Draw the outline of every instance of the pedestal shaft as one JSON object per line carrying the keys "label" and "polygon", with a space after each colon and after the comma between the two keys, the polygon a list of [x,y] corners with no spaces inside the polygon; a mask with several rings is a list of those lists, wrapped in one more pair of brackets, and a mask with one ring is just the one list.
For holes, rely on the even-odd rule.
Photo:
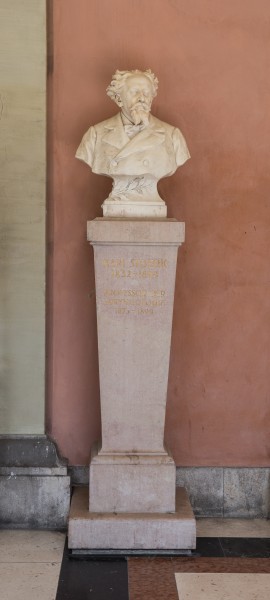
{"label": "pedestal shaft", "polygon": [[[90,223],[88,233],[94,247],[97,308],[98,340],[102,426],[102,452],[146,453],[163,451],[163,442],[171,334],[176,264],[178,247],[183,240],[183,225],[172,220],[150,221],[136,221],[101,219]],[[106,237],[108,220],[112,230],[111,241]]]}

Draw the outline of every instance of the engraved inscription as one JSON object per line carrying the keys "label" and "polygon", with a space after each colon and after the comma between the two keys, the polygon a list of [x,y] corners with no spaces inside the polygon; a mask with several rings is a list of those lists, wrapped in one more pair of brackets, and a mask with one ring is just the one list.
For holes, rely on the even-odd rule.
{"label": "engraved inscription", "polygon": [[102,260],[102,266],[110,270],[112,278],[122,279],[120,278],[139,279],[157,279],[159,274],[159,269],[167,269],[167,260],[160,258],[152,258],[146,259],[138,258],[134,258],[127,260],[123,258],[107,258]]}
{"label": "engraved inscription", "polygon": [[166,271],[168,264],[168,260],[161,258],[125,258],[111,257],[102,259],[101,264],[106,271],[107,286],[103,289],[102,300],[102,306],[111,311],[116,315],[134,316],[141,315],[149,316],[154,314],[165,306],[166,302],[166,290],[158,283],[159,279],[160,273]]}

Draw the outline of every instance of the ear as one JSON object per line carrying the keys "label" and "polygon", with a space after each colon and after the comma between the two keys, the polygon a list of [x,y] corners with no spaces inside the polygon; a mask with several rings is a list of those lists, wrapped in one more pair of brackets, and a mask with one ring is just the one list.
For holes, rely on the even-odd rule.
{"label": "ear", "polygon": [[119,94],[118,93],[115,97],[115,101],[117,105],[121,108],[123,105],[121,98]]}

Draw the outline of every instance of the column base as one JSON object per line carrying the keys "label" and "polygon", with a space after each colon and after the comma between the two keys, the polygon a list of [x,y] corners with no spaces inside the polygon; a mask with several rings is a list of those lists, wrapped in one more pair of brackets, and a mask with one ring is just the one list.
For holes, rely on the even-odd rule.
{"label": "column base", "polygon": [[70,502],[70,477],[68,473],[67,460],[59,457],[56,445],[47,435],[17,435],[9,436],[0,436],[0,454],[1,458],[0,475],[0,528],[6,528],[61,529],[66,528]]}
{"label": "column base", "polygon": [[172,458],[166,451],[158,453],[114,453],[98,452],[96,444],[92,450],[90,470],[89,511],[94,512],[123,512],[142,513],[146,512],[155,513],[163,513],[175,512],[176,467]]}
{"label": "column base", "polygon": [[150,552],[154,550],[191,550],[196,548],[196,521],[189,500],[184,488],[178,488],[176,494],[176,512],[172,514],[157,513],[153,514],[145,513],[128,513],[124,514],[114,513],[89,513],[88,508],[88,488],[76,488],[73,494],[69,518],[68,535],[68,547],[72,550],[110,550],[120,549],[129,550],[145,550]]}

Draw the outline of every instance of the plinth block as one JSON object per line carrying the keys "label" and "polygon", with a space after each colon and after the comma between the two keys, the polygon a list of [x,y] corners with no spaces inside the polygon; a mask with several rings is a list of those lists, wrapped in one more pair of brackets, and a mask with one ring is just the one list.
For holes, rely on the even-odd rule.
{"label": "plinth block", "polygon": [[196,528],[194,515],[187,495],[184,488],[178,488],[176,494],[176,512],[172,514],[157,513],[153,514],[145,513],[127,513],[123,514],[115,513],[90,513],[88,509],[88,490],[84,488],[77,488],[74,492],[71,504],[68,533],[68,547],[73,550],[79,549],[83,550],[92,549],[101,550],[116,549],[169,550],[190,550],[196,548]]}
{"label": "plinth block", "polygon": [[160,199],[155,201],[148,200],[146,201],[138,200],[137,202],[125,200],[107,198],[102,205],[103,213],[103,217],[134,218],[167,218],[167,207],[164,201]]}
{"label": "plinth block", "polygon": [[174,461],[166,451],[158,454],[110,454],[99,452],[96,445],[92,451],[90,467],[89,511],[94,512],[130,512],[134,513],[143,512],[175,512],[176,470]]}

